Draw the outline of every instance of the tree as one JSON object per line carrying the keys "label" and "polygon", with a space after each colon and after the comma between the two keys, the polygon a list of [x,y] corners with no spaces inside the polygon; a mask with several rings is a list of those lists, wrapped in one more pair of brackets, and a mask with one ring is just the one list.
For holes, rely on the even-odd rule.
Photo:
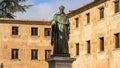
{"label": "tree", "polygon": [[14,18],[16,16],[12,15],[16,12],[26,12],[26,9],[30,7],[31,6],[33,5],[22,5],[21,2],[25,2],[27,0],[3,0],[1,1],[0,2],[0,18]]}

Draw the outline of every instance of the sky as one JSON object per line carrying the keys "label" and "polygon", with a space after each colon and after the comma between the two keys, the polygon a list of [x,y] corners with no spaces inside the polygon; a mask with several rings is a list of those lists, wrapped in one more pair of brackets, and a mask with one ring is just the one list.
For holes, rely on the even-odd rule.
{"label": "sky", "polygon": [[52,16],[59,11],[59,8],[58,7],[62,5],[65,6],[65,13],[69,13],[69,11],[74,10],[78,8],[82,5],[84,5],[94,0],[29,0],[24,3],[25,4],[29,4],[34,5],[28,9],[26,10],[28,11],[21,13],[22,12],[18,12],[14,14],[16,17],[16,19],[33,20],[50,20],[54,17]]}

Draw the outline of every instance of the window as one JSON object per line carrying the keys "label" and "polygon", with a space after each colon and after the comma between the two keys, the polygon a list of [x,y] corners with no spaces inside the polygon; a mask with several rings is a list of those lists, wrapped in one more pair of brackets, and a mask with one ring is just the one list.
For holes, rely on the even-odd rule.
{"label": "window", "polygon": [[76,56],[80,55],[79,54],[79,43],[77,43],[76,46]]}
{"label": "window", "polygon": [[18,53],[19,49],[12,49],[11,59],[18,59],[18,57],[19,51]]}
{"label": "window", "polygon": [[76,28],[80,27],[79,26],[79,18],[75,18],[75,23],[76,21],[75,25],[76,23]]}
{"label": "window", "polygon": [[38,58],[38,49],[32,49],[31,52],[31,60],[37,60]]}
{"label": "window", "polygon": [[99,9],[100,11],[100,19],[104,18],[104,8],[103,7]]}
{"label": "window", "polygon": [[90,13],[88,13],[86,14],[87,18],[87,24],[91,23],[90,22]]}
{"label": "window", "polygon": [[47,59],[51,57],[51,50],[45,50],[45,59]]}
{"label": "window", "polygon": [[12,29],[12,35],[18,35],[18,27],[17,26],[13,26]]}
{"label": "window", "polygon": [[119,6],[119,0],[118,0],[116,1],[115,2],[115,13],[120,12],[120,6],[119,8],[120,4]]}
{"label": "window", "polygon": [[90,41],[87,41],[87,53],[90,54],[90,48],[91,44],[90,46]]}
{"label": "window", "polygon": [[1,62],[0,68],[4,68],[3,62],[2,64]]}
{"label": "window", "polygon": [[34,27],[32,28],[31,29],[31,35],[36,36],[38,35],[38,28]]}
{"label": "window", "polygon": [[115,34],[115,48],[120,48],[119,37],[119,33]]}
{"label": "window", "polygon": [[44,35],[47,36],[51,36],[51,28],[45,28],[44,31]]}
{"label": "window", "polygon": [[101,37],[100,40],[100,51],[104,51],[104,37]]}

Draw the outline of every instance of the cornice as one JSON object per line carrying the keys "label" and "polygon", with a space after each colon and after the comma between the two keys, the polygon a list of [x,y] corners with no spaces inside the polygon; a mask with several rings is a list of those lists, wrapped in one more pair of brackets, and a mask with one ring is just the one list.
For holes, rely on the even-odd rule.
{"label": "cornice", "polygon": [[40,21],[28,20],[24,20],[12,19],[4,18],[0,18],[0,23],[4,23],[15,24],[22,24],[35,25],[51,25],[51,21]]}
{"label": "cornice", "polygon": [[69,18],[70,18],[80,13],[92,8],[93,7],[97,6],[98,5],[107,1],[110,1],[108,0],[100,0],[98,1],[94,1],[87,4],[71,12],[67,14]]}

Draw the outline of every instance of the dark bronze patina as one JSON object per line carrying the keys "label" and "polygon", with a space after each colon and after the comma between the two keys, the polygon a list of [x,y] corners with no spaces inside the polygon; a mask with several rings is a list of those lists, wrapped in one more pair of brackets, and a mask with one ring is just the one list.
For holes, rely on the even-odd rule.
{"label": "dark bronze patina", "polygon": [[51,44],[54,45],[54,51],[53,56],[64,57],[69,57],[70,55],[69,54],[68,43],[70,31],[70,27],[69,24],[70,26],[69,20],[67,16],[64,12],[64,8],[66,8],[64,6],[60,6],[59,9],[60,11],[54,15],[54,17],[52,21],[52,31]]}

